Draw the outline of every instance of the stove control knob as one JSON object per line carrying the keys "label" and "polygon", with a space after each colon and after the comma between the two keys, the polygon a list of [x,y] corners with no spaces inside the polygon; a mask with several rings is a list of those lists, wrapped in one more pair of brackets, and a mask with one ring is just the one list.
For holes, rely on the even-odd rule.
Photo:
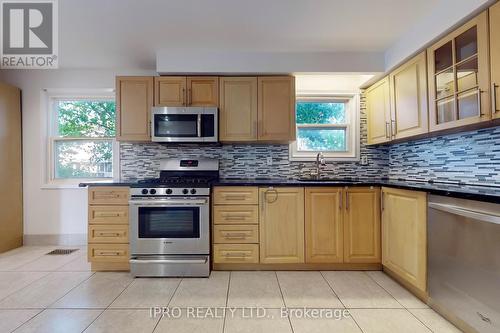
{"label": "stove control knob", "polygon": [[149,192],[149,193],[154,195],[154,193],[155,195],[157,191],[156,190],[156,189],[151,189]]}
{"label": "stove control knob", "polygon": [[195,193],[196,195],[196,189],[191,189],[190,193],[194,195]]}
{"label": "stove control knob", "polygon": [[141,193],[144,195],[148,194],[149,190],[148,192],[148,189],[142,189]]}
{"label": "stove control knob", "polygon": [[188,194],[188,189],[183,189],[182,193],[184,194]]}
{"label": "stove control knob", "polygon": [[172,189],[167,189],[166,192],[166,194],[172,194]]}

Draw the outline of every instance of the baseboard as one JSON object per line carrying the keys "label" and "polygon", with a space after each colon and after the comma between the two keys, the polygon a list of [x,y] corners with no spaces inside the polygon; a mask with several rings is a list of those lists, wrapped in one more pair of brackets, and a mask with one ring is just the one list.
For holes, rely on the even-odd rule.
{"label": "baseboard", "polygon": [[23,237],[24,241],[24,245],[31,246],[56,245],[65,246],[80,246],[87,245],[87,234],[28,234]]}

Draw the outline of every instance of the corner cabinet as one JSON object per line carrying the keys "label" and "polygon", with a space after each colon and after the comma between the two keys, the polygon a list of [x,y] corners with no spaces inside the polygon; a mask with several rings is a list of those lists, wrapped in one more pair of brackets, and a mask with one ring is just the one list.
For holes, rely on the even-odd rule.
{"label": "corner cabinet", "polygon": [[366,97],[367,126],[368,144],[378,144],[387,142],[391,140],[390,127],[391,116],[390,101],[390,90],[389,77],[386,77],[379,81],[367,89],[365,93]]}
{"label": "corner cabinet", "polygon": [[489,76],[489,44],[488,13],[484,12],[476,17],[436,43],[428,49],[428,74],[430,106],[429,119],[430,131],[443,130],[483,122],[491,119]]}
{"label": "corner cabinet", "polygon": [[122,141],[150,141],[150,111],[153,104],[153,77],[116,77],[116,118],[117,140]]}
{"label": "corner cabinet", "polygon": [[295,81],[294,77],[288,76],[272,76],[268,77],[258,77],[258,140],[263,141],[286,142],[295,140],[295,130],[296,126],[295,119]]}
{"label": "corner cabinet", "polygon": [[259,220],[260,242],[260,262],[266,264],[300,263],[304,263],[304,188],[282,187],[275,188],[259,188],[260,212]]}
{"label": "corner cabinet", "polygon": [[423,134],[428,132],[428,106],[426,52],[421,53],[394,71],[389,76],[390,85],[391,105],[390,130],[392,139],[400,139],[417,135]]}
{"label": "corner cabinet", "polygon": [[258,137],[257,132],[257,109],[258,105],[257,82],[257,77],[221,77],[219,81],[220,87],[219,131],[219,140],[225,142],[230,142],[257,141]]}
{"label": "corner cabinet", "polygon": [[489,20],[490,26],[490,50],[491,72],[491,85],[492,105],[491,109],[493,118],[500,118],[500,103],[499,98],[500,90],[499,92],[500,80],[500,3],[497,3],[491,7],[489,11],[490,16]]}
{"label": "corner cabinet", "polygon": [[427,259],[427,194],[423,192],[382,187],[382,263],[384,267],[391,275],[396,277],[399,281],[415,290],[421,295],[426,293],[427,285],[426,281]]}

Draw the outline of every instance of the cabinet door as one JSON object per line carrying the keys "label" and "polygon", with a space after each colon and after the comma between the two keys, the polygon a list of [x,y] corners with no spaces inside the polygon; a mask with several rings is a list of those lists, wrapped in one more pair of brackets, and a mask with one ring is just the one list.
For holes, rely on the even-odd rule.
{"label": "cabinet door", "polygon": [[427,86],[426,53],[423,52],[390,74],[391,110],[391,133],[393,138],[398,139],[426,133],[428,132],[428,109]]}
{"label": "cabinet door", "polygon": [[220,77],[220,95],[219,126],[219,137],[221,141],[257,141],[257,77]]}
{"label": "cabinet door", "polygon": [[380,211],[380,188],[349,188],[345,190],[344,217],[344,262],[349,263],[381,263],[381,247],[380,240],[381,234]]}
{"label": "cabinet door", "polygon": [[489,11],[490,15],[490,45],[491,67],[491,81],[492,101],[492,108],[493,118],[500,118],[500,105],[499,98],[500,90],[499,92],[500,80],[500,3],[497,3],[491,7]]}
{"label": "cabinet door", "polygon": [[218,91],[219,87],[218,81],[218,77],[205,77],[187,77],[187,105],[192,106],[204,106],[217,107],[218,105],[219,95]]}
{"label": "cabinet door", "polygon": [[314,187],[305,189],[305,249],[306,263],[343,263],[343,228],[341,211],[342,201],[342,188],[326,188]]}
{"label": "cabinet door", "polygon": [[259,188],[260,209],[261,209],[259,230],[260,232],[260,262],[268,264],[289,263],[304,263],[304,188],[280,187],[278,188]]}
{"label": "cabinet door", "polygon": [[491,119],[489,76],[489,58],[488,17],[486,11],[479,15],[436,43],[428,49],[429,115],[429,131],[443,130],[477,123]]}
{"label": "cabinet door", "polygon": [[258,139],[264,141],[290,141],[295,140],[295,78],[290,76],[278,77],[258,77]]}
{"label": "cabinet door", "polygon": [[386,142],[391,140],[390,125],[390,101],[389,78],[387,77],[373,85],[367,89],[365,94],[366,98],[366,106],[368,131],[368,144],[377,144]]}
{"label": "cabinet door", "polygon": [[153,103],[153,77],[116,77],[116,118],[117,140],[124,141],[150,141],[150,114]]}
{"label": "cabinet door", "polygon": [[405,281],[424,292],[426,291],[426,262],[427,257],[426,248],[426,222],[427,202],[426,193],[422,192],[387,188],[382,188],[382,262],[385,267]]}
{"label": "cabinet door", "polygon": [[155,106],[166,106],[177,107],[186,105],[186,77],[182,76],[162,76],[154,78],[155,90]]}

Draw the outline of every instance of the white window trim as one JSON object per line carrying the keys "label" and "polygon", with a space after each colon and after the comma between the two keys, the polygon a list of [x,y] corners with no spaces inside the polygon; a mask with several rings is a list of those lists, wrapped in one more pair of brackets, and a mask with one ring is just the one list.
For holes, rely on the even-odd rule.
{"label": "white window trim", "polygon": [[[360,157],[360,98],[359,93],[340,93],[336,94],[297,94],[297,101],[341,101],[346,103],[346,114],[349,120],[347,128],[344,124],[338,125],[334,124],[316,125],[310,125],[315,128],[322,127],[332,128],[337,127],[346,128],[346,135],[348,150],[345,152],[334,152],[328,151],[322,152],[327,161],[359,161]],[[300,152],[297,148],[297,141],[290,143],[289,152],[289,157],[290,161],[315,161],[318,152]],[[303,124],[299,127],[305,127]],[[296,127],[296,134],[298,132]]]}
{"label": "white window trim", "polygon": [[56,131],[57,125],[57,118],[54,111],[53,102],[58,99],[71,99],[86,100],[105,99],[114,100],[115,96],[114,89],[44,89],[42,92],[42,105],[45,110],[45,117],[46,139],[42,141],[46,144],[43,150],[45,153],[45,166],[42,176],[42,189],[78,188],[79,183],[86,182],[100,182],[105,183],[119,180],[119,143],[113,138],[90,138],[90,140],[108,140],[112,139],[113,145],[113,178],[85,178],[55,179],[54,145],[56,141],[69,140],[89,140],[89,138],[58,137],[53,135]]}

